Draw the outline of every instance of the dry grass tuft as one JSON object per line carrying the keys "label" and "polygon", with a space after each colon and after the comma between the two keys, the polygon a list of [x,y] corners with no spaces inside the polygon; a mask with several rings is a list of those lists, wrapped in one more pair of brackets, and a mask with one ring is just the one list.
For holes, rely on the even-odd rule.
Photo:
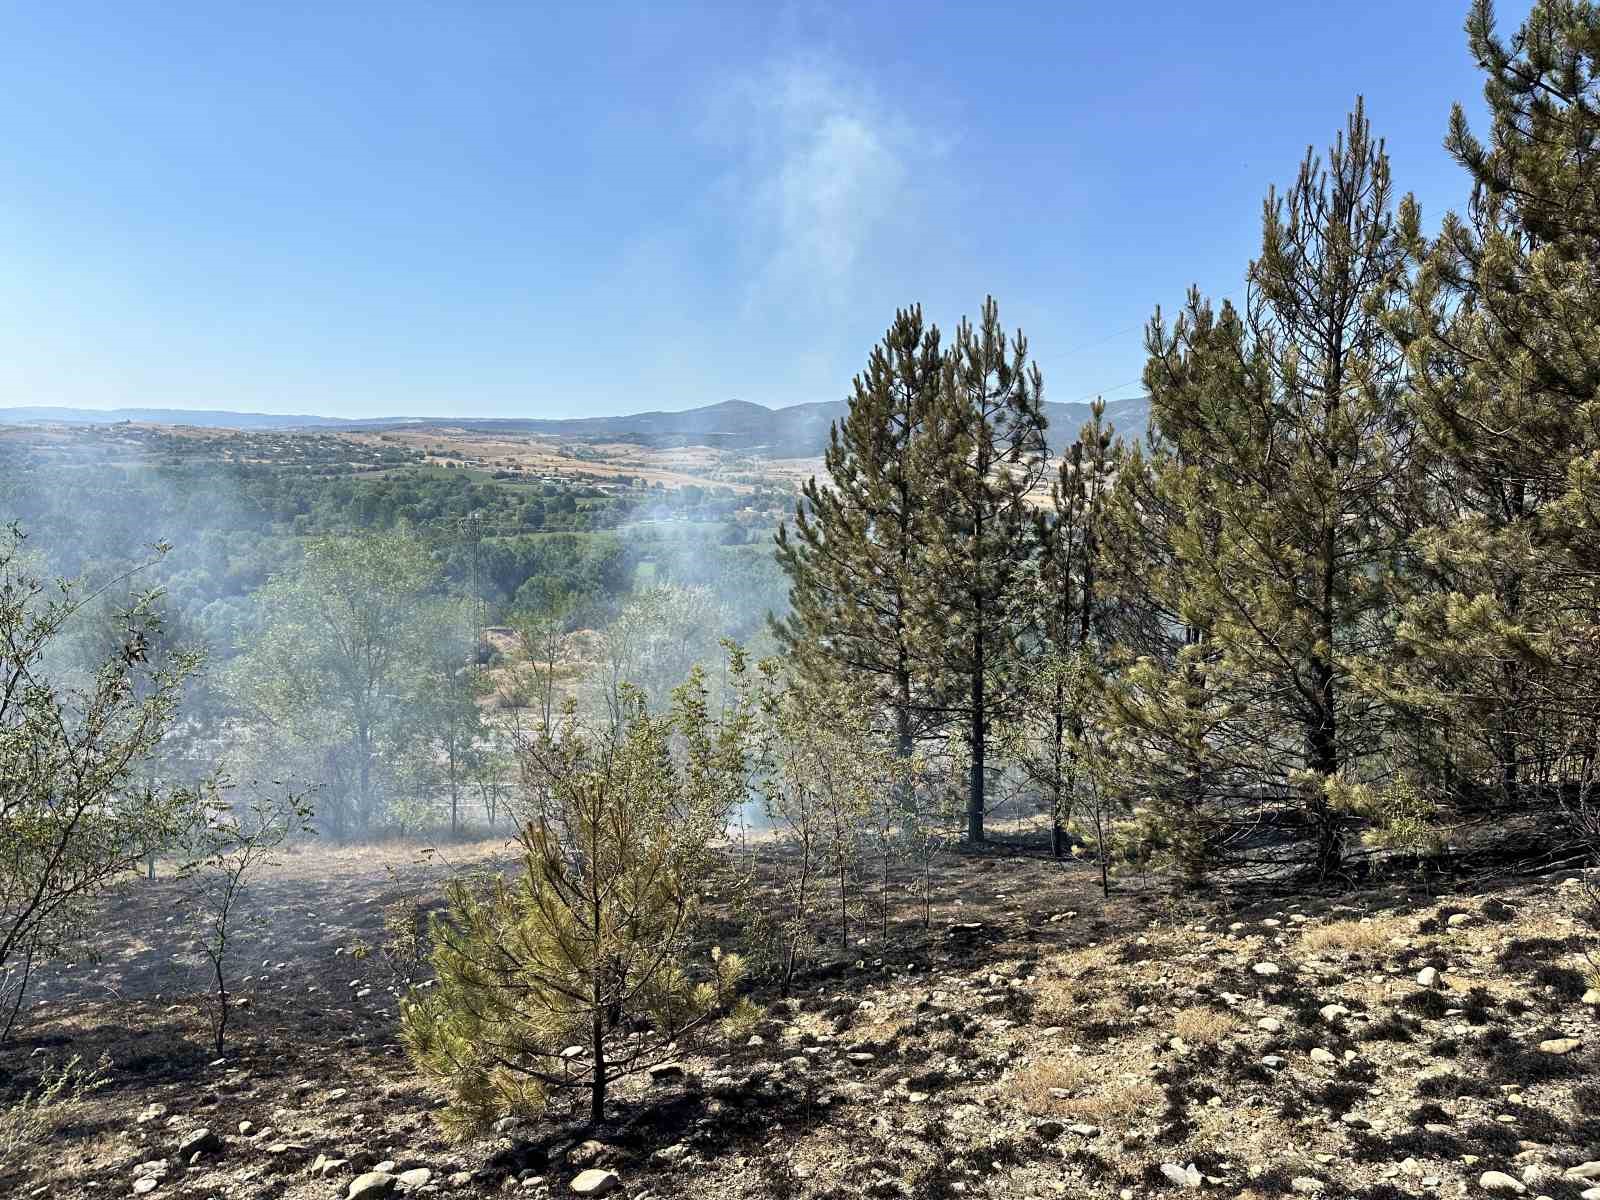
{"label": "dry grass tuft", "polygon": [[1039,981],[1034,992],[1033,1022],[1043,1026],[1062,1026],[1079,1029],[1094,1026],[1118,1026],[1131,1019],[1132,1011],[1125,996],[1118,992],[1103,990],[1111,986],[1110,980],[1097,978],[1099,972],[1093,967],[1071,976],[1060,974],[1046,976]]}
{"label": "dry grass tuft", "polygon": [[1094,1081],[1102,1077],[1102,1070],[1082,1058],[1052,1057],[1033,1062],[1013,1075],[1012,1084],[1021,1107],[1033,1115],[1061,1115],[1115,1129],[1122,1129],[1141,1116],[1160,1110],[1165,1102],[1164,1091],[1154,1084],[1131,1076],[1102,1082],[1094,1087]]}
{"label": "dry grass tuft", "polygon": [[1213,1045],[1220,1041],[1232,1031],[1234,1022],[1228,1014],[1206,1006],[1194,1006],[1179,1011],[1174,1020],[1175,1034],[1191,1045]]}
{"label": "dry grass tuft", "polygon": [[1344,920],[1310,927],[1302,933],[1300,941],[1301,950],[1316,955],[1332,952],[1349,954],[1374,951],[1385,947],[1400,931],[1400,922],[1394,918],[1368,918],[1359,920]]}
{"label": "dry grass tuft", "polygon": [[1095,1069],[1082,1059],[1063,1057],[1052,1057],[1032,1062],[1012,1076],[1012,1084],[1022,1108],[1035,1115],[1044,1115],[1066,1111],[1070,1098],[1052,1094],[1052,1090],[1076,1093],[1097,1075]]}
{"label": "dry grass tuft", "polygon": [[1071,1115],[1109,1129],[1124,1129],[1138,1117],[1161,1111],[1165,1104],[1165,1093],[1156,1084],[1140,1080],[1120,1080],[1108,1082],[1088,1096],[1067,1100],[1065,1110]]}
{"label": "dry grass tuft", "polygon": [[0,1110],[0,1170],[9,1167],[27,1152],[37,1148],[81,1112],[90,1094],[105,1086],[111,1061],[106,1057],[93,1067],[86,1066],[80,1056],[74,1055],[60,1066],[45,1069],[36,1087]]}
{"label": "dry grass tuft", "polygon": [[1071,980],[1057,977],[1041,979],[1036,993],[1033,1010],[1036,1020],[1048,1025],[1065,1025],[1081,1017],[1079,998]]}

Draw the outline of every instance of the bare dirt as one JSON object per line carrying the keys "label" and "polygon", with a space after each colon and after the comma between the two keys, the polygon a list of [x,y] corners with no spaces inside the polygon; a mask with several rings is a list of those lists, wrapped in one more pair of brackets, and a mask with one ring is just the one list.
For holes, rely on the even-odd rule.
{"label": "bare dirt", "polygon": [[788,479],[806,463],[814,474],[822,459],[774,461],[707,446],[651,447],[630,443],[527,435],[489,434],[437,424],[372,433],[348,432],[339,435],[353,442],[374,446],[389,444],[424,453],[429,464],[518,471],[537,478],[569,478],[603,482],[628,478],[669,487],[717,485],[738,493],[751,493],[756,479],[772,482]]}
{"label": "bare dirt", "polygon": [[[424,1169],[392,1193],[563,1196],[582,1167],[615,1171],[627,1197],[1112,1196],[1200,1190],[1231,1197],[1294,1195],[1388,1197],[1517,1194],[1494,1171],[1531,1196],[1578,1197],[1600,1182],[1578,1177],[1600,1157],[1600,1024],[1585,976],[1600,940],[1572,875],[1466,889],[1406,881],[1308,898],[1222,892],[1174,899],[1165,880],[1122,880],[1104,902],[1090,867],[1051,863],[1031,842],[945,856],[927,929],[909,880],[896,880],[887,944],[869,886],[842,951],[837,916],[816,930],[825,947],[788,1001],[758,988],[764,1020],[680,1055],[681,1075],[622,1086],[604,1128],[589,1131],[561,1114],[462,1145],[448,1143],[432,1118],[441,1097],[413,1074],[395,1035],[399,981],[381,954],[359,961],[351,950],[382,941],[385,906],[420,894],[434,903],[450,869],[511,867],[503,843],[491,838],[426,855],[422,846],[303,850],[252,888],[259,937],[237,967],[242,1010],[221,1057],[210,1047],[199,961],[171,880],[133,882],[101,913],[103,960],[49,967],[17,1039],[0,1054],[0,1102],[17,1099],[51,1062],[107,1059],[106,1083],[0,1182],[0,1194],[39,1197],[122,1196],[141,1188],[154,1197],[334,1198],[373,1165]],[[735,915],[721,881],[707,899],[708,939],[727,934]],[[771,908],[778,896],[760,871],[742,904]],[[199,1127],[217,1140],[190,1160],[177,1147]]]}

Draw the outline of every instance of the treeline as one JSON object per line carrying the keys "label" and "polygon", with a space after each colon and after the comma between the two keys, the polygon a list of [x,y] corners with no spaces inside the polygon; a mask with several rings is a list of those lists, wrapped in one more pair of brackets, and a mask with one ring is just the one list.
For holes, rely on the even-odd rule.
{"label": "treeline", "polygon": [[[49,573],[94,584],[119,574],[131,549],[161,539],[172,547],[146,575],[146,585],[160,588],[168,629],[207,647],[214,661],[232,658],[256,632],[255,594],[271,576],[292,567],[311,538],[404,530],[427,543],[449,587],[462,597],[483,599],[488,620],[504,620],[539,606],[538,596],[552,587],[586,595],[600,611],[614,607],[630,592],[641,563],[662,564],[661,578],[683,579],[678,562],[701,562],[700,550],[745,543],[770,529],[770,515],[742,512],[752,498],[694,488],[616,496],[564,484],[505,483],[442,470],[403,471],[379,477],[325,476],[270,464],[198,463],[176,468],[109,464],[63,466],[13,459],[0,465],[0,510],[29,532],[32,553],[46,555]],[[640,517],[666,514],[682,517],[670,542],[650,527],[617,529]]]}
{"label": "treeline", "polygon": [[1352,869],[1362,849],[1432,854],[1463,815],[1488,816],[1500,841],[1533,814],[1546,862],[1597,843],[1595,778],[1600,741],[1600,116],[1600,14],[1570,0],[1542,0],[1509,41],[1496,33],[1489,3],[1474,4],[1466,26],[1492,116],[1482,137],[1455,110],[1446,141],[1470,188],[1468,203],[1427,237],[1415,199],[1398,195],[1360,102],[1324,158],[1309,153],[1286,191],[1266,194],[1260,252],[1246,268],[1240,305],[1190,293],[1172,316],[1157,309],[1146,334],[1151,427],[1138,443],[1116,437],[1097,415],[1059,464],[1046,464],[1040,377],[1020,333],[1007,339],[993,302],[948,340],[915,307],[900,313],[867,364],[826,454],[827,480],[813,481],[777,545],[794,603],[779,631],[802,674],[861,687],[902,756],[938,749],[964,764],[966,836],[980,840],[997,796],[1016,786],[1043,802],[1061,850],[1074,835],[1108,858],[1166,861],[1195,876],[1220,865],[1330,875]]}
{"label": "treeline", "polygon": [[[445,555],[414,531],[401,530],[309,538],[250,596],[235,654],[193,664],[182,673],[183,705],[160,743],[161,774],[188,783],[219,769],[230,778],[274,778],[313,798],[316,826],[339,838],[496,826],[508,819],[507,802],[518,776],[515,748],[525,726],[551,723],[560,704],[572,699],[586,715],[620,713],[627,689],[661,705],[697,664],[721,662],[727,632],[759,633],[767,591],[718,593],[675,564],[695,560],[693,543],[658,563],[657,580],[635,587],[635,561],[614,535],[562,535],[496,540]],[[52,647],[52,672],[64,681],[86,678],[116,652],[128,630],[124,604],[115,593],[87,601]],[[152,663],[176,662],[205,646],[186,622],[169,619],[167,596],[155,590],[142,601],[144,650]],[[711,546],[707,554],[750,552]],[[507,624],[484,629],[491,614]],[[510,596],[501,585],[521,582]]]}

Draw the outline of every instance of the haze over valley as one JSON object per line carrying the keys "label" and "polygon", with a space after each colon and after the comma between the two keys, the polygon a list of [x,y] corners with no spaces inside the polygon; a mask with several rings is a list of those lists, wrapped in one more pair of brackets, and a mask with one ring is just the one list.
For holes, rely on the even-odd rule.
{"label": "haze over valley", "polygon": [[1193,1193],[1237,1200],[1600,1200],[1600,8],[1588,0],[1259,6],[591,4],[587,6],[33,6],[4,15],[0,299],[0,1196],[40,1200],[395,1200],[446,1196],[666,1200],[1156,1200]]}

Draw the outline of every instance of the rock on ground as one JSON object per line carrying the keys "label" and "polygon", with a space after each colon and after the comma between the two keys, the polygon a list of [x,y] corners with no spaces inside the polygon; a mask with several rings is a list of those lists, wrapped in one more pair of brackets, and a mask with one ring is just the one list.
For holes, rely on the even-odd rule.
{"label": "rock on ground", "polygon": [[1498,1171],[1486,1171],[1479,1177],[1479,1186],[1486,1191],[1501,1193],[1521,1194],[1526,1191],[1525,1185],[1513,1177]]}
{"label": "rock on ground", "polygon": [[359,1176],[350,1184],[346,1200],[372,1200],[377,1197],[387,1196],[394,1188],[396,1180],[394,1176],[382,1171],[369,1171]]}

